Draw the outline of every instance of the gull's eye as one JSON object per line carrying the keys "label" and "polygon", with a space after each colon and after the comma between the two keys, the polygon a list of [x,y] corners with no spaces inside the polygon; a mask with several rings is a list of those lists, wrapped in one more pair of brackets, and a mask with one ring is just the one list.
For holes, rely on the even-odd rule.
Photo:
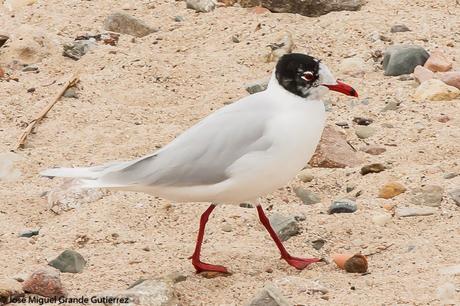
{"label": "gull's eye", "polygon": [[312,72],[308,71],[306,72],[304,72],[301,78],[305,80],[306,81],[312,81],[314,78],[314,74]]}

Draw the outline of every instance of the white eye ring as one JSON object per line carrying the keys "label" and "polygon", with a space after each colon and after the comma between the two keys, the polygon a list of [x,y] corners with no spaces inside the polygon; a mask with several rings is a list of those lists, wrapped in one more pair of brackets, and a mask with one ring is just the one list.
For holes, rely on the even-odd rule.
{"label": "white eye ring", "polygon": [[312,72],[308,71],[306,72],[304,72],[301,78],[306,81],[308,82],[313,80],[314,78],[314,76]]}

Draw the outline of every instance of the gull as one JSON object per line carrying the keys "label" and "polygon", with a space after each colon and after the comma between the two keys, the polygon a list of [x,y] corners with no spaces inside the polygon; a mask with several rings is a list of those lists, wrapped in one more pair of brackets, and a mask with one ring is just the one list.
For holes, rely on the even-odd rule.
{"label": "gull", "polygon": [[202,262],[200,256],[206,225],[210,215],[217,205],[247,202],[255,203],[259,218],[280,251],[281,257],[290,265],[298,269],[303,269],[312,263],[321,261],[317,258],[302,258],[291,256],[272,227],[258,199],[287,184],[307,163],[315,152],[325,125],[326,115],[322,97],[330,90],[357,97],[357,92],[350,86],[335,79],[326,65],[314,57],[298,53],[292,53],[281,56],[277,63],[266,90],[243,98],[212,113],[184,132],[164,147],[148,155],[131,161],[113,162],[99,166],[75,168],[53,168],[41,172],[41,176],[54,177],[72,177],[81,188],[103,188],[146,193],[176,202],[206,202],[211,204],[201,216],[194,254],[190,257],[197,272],[210,271],[229,273],[225,267]]}

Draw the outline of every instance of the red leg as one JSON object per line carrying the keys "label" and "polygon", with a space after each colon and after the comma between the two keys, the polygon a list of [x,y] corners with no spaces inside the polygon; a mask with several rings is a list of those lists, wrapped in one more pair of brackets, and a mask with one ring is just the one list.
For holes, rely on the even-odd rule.
{"label": "red leg", "polygon": [[287,263],[296,268],[300,270],[306,268],[309,264],[321,261],[321,259],[315,258],[299,258],[291,256],[287,251],[283,245],[281,241],[272,227],[269,220],[265,214],[261,205],[257,205],[257,209],[260,221],[264,226],[267,230],[277,246],[281,254],[281,258],[287,261]]}
{"label": "red leg", "polygon": [[197,273],[205,271],[211,271],[224,273],[228,273],[227,269],[222,266],[209,264],[201,262],[200,259],[201,248],[203,241],[205,231],[205,227],[208,220],[209,216],[213,210],[217,206],[213,204],[201,215],[200,221],[200,225],[194,253],[191,257],[193,266],[196,268]]}

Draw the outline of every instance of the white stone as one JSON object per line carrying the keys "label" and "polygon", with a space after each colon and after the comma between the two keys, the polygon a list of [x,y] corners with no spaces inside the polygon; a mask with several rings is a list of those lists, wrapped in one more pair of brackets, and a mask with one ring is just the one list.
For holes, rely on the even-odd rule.
{"label": "white stone", "polygon": [[358,57],[352,57],[343,60],[340,66],[340,71],[344,74],[349,75],[353,77],[360,77],[364,75],[368,70],[366,63],[362,58]]}
{"label": "white stone", "polygon": [[447,101],[452,100],[460,96],[460,90],[452,86],[450,86],[439,80],[435,79],[430,79],[420,84],[417,88],[414,97],[416,100],[421,101],[429,100],[434,101]]}

